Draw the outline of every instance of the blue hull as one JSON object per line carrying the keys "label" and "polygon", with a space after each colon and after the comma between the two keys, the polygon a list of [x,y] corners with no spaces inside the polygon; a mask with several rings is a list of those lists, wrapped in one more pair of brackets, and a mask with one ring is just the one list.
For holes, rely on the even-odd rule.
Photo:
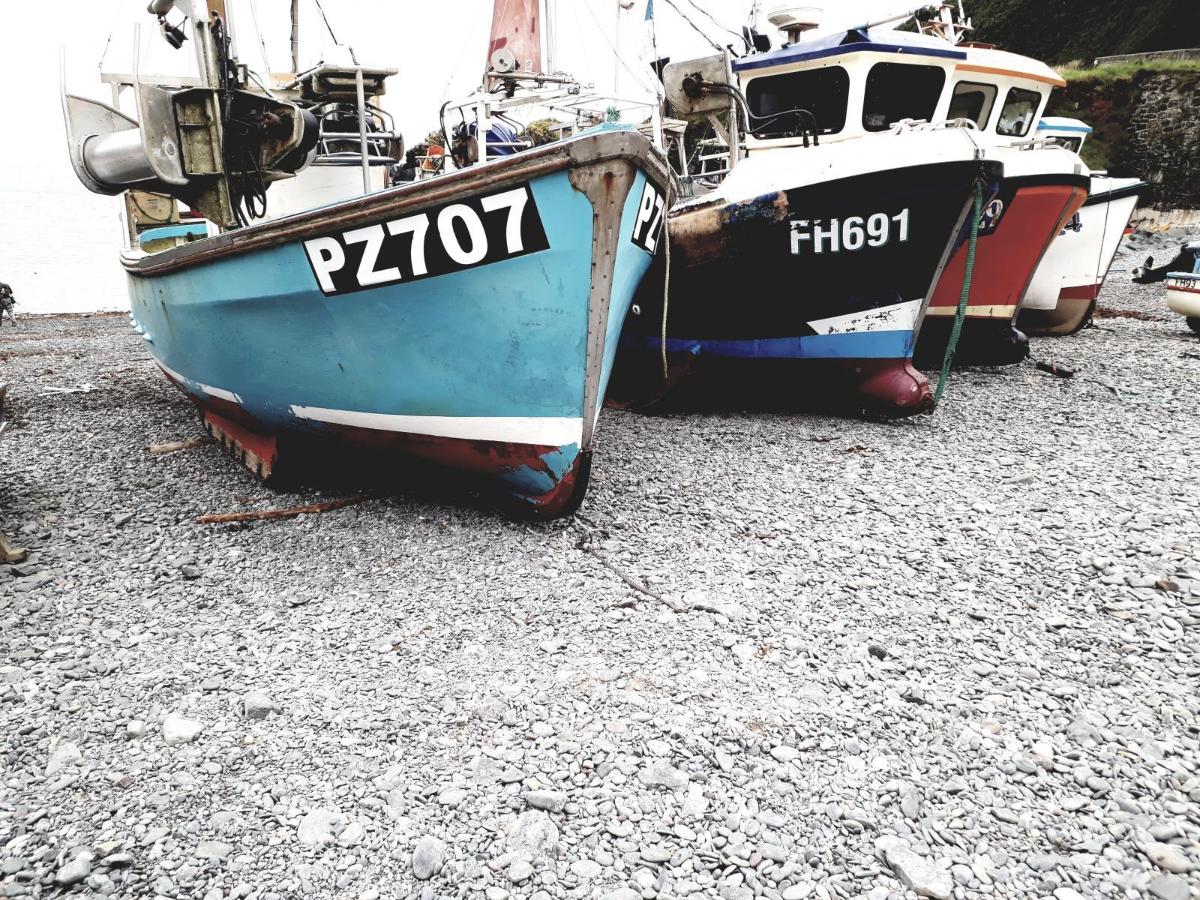
{"label": "blue hull", "polygon": [[[646,229],[645,198],[666,188],[624,150],[642,139],[621,129],[563,144],[557,155],[525,154],[462,173],[462,192],[450,188],[451,175],[326,208],[301,227],[286,219],[258,229],[299,231],[301,236],[243,252],[226,246],[186,267],[148,273],[144,262],[129,268],[134,321],[162,369],[269,475],[281,436],[306,434],[395,449],[433,462],[494,477],[506,492],[544,515],[558,515],[577,505],[584,492],[595,419],[608,382],[620,329],[653,254],[634,240]],[[555,169],[544,160],[582,155]]]}

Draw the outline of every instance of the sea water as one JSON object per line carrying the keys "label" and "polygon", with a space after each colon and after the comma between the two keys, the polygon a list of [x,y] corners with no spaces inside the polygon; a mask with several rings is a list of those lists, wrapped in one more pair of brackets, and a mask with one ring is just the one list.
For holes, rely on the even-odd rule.
{"label": "sea water", "polygon": [[46,313],[72,313],[129,308],[125,274],[118,257],[123,246],[119,198],[94,195],[73,184],[70,190],[43,191],[0,189],[0,281],[11,285],[17,302],[16,316]]}

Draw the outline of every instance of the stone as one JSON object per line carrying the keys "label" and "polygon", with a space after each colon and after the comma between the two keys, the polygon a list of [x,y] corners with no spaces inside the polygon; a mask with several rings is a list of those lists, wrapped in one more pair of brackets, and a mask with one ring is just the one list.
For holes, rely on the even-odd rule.
{"label": "stone", "polygon": [[455,808],[461,805],[466,799],[466,791],[460,788],[447,788],[440,792],[437,799],[440,805]]}
{"label": "stone", "polygon": [[338,836],[348,823],[345,816],[339,812],[327,809],[318,808],[308,811],[298,825],[297,836],[301,845],[311,847],[321,847],[334,843]]}
{"label": "stone", "polygon": [[531,863],[523,859],[519,859],[510,864],[506,871],[506,875],[510,881],[515,884],[523,883],[533,876],[534,869]]}
{"label": "stone", "polygon": [[234,850],[233,846],[227,843],[215,841],[201,841],[196,848],[195,855],[203,859],[227,860]]}
{"label": "stone", "polygon": [[591,880],[600,876],[603,871],[602,867],[597,863],[592,860],[578,860],[571,865],[571,870],[574,875],[583,880]]}
{"label": "stone", "polygon": [[956,775],[949,778],[942,786],[942,791],[948,794],[956,795],[967,790],[968,786],[964,779]]}
{"label": "stone", "polygon": [[605,893],[600,896],[600,900],[642,900],[642,894],[632,888],[622,887]]}
{"label": "stone", "polygon": [[639,780],[648,787],[662,787],[671,790],[682,790],[688,786],[690,779],[687,774],[664,761],[658,761],[641,768],[638,773]]}
{"label": "stone", "polygon": [[54,878],[55,883],[61,887],[71,887],[84,881],[91,874],[93,858],[92,854],[85,852],[80,854],[59,868],[56,872]]}
{"label": "stone", "polygon": [[205,726],[201,722],[177,715],[171,714],[164,719],[162,725],[162,734],[164,742],[169,746],[177,746],[194,742],[203,731]]}
{"label": "stone", "polygon": [[535,809],[558,813],[562,812],[567,802],[567,797],[565,793],[549,790],[535,790],[528,793],[525,798],[527,805]]}
{"label": "stone", "polygon": [[142,738],[146,734],[147,728],[147,724],[144,720],[135,719],[127,722],[125,732],[126,740],[134,740]]}
{"label": "stone", "polygon": [[506,834],[506,842],[508,849],[516,851],[525,851],[535,858],[551,857],[557,855],[557,845],[559,838],[559,829],[546,812],[539,810],[530,810],[517,817],[508,827]]}
{"label": "stone", "polygon": [[48,778],[58,775],[67,769],[80,765],[83,761],[82,753],[73,742],[60,738],[53,742],[48,757],[45,769],[45,774]]}
{"label": "stone", "polygon": [[777,761],[783,763],[791,762],[800,756],[800,752],[794,747],[784,745],[771,748],[770,755]]}
{"label": "stone", "polygon": [[1174,874],[1160,876],[1149,883],[1145,888],[1149,893],[1160,900],[1191,900],[1191,893],[1186,880]]}
{"label": "stone", "polygon": [[277,705],[265,692],[251,691],[242,695],[238,702],[238,713],[242,718],[254,721],[263,720],[271,714],[280,711]]}
{"label": "stone", "polygon": [[438,874],[442,869],[444,865],[447,847],[443,841],[435,837],[427,835],[420,838],[415,845],[412,854],[412,868],[414,877],[419,880],[426,881]]}
{"label": "stone", "polygon": [[1157,867],[1171,873],[1178,874],[1186,874],[1194,869],[1195,865],[1182,851],[1179,847],[1170,844],[1153,842],[1145,845],[1142,849],[1147,858]]}
{"label": "stone", "polygon": [[665,863],[669,861],[673,855],[671,848],[661,844],[642,845],[639,851],[641,858],[647,862],[654,863]]}
{"label": "stone", "polygon": [[875,848],[900,881],[919,896],[931,898],[931,900],[950,900],[953,890],[953,878],[949,872],[940,868],[936,864],[914,852],[904,840],[894,837],[881,837],[875,841]]}

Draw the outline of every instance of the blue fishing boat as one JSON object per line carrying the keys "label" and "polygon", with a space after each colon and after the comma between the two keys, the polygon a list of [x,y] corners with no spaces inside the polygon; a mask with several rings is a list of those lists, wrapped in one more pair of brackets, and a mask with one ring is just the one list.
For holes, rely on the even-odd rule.
{"label": "blue fishing boat", "polygon": [[[151,254],[142,248],[179,239],[178,226],[149,231],[121,257],[129,279],[133,323],[165,375],[200,407],[208,429],[263,478],[271,479],[286,458],[315,436],[399,453],[484,477],[530,514],[548,518],[573,512],[586,492],[596,429],[620,330],[639,283],[650,266],[671,178],[660,154],[634,129],[606,125],[552,146],[510,155],[415,183],[379,190],[268,221],[239,223],[237,193],[251,181],[232,169],[233,160],[254,157],[270,178],[289,176],[287,160],[308,155],[305,108],[250,93],[241,99],[271,125],[262,136],[241,134],[241,154],[219,147],[204,158],[226,161],[223,173],[186,172],[181,187],[164,179],[154,140],[164,126],[126,121],[118,111],[66,97],[73,160],[84,183],[110,194],[132,187],[167,193],[196,203],[223,232]],[[196,1],[188,17],[197,39],[221,56],[220,19]],[[205,98],[173,96],[158,106],[169,108],[195,116]],[[364,122],[363,69],[349,71]],[[177,130],[185,142],[201,129]],[[193,163],[201,154],[184,147]]]}

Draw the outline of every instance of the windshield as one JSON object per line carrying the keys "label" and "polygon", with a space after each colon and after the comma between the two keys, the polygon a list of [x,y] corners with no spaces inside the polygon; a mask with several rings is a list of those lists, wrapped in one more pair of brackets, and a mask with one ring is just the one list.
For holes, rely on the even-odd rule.
{"label": "windshield", "polygon": [[845,127],[850,83],[849,76],[842,67],[832,67],[753,78],[746,87],[747,101],[752,115],[751,134],[760,139],[783,138],[797,136],[806,117],[797,110],[808,111],[815,119],[819,134],[836,134]]}
{"label": "windshield", "polygon": [[986,128],[998,93],[997,87],[989,84],[966,82],[956,84],[950,107],[947,116],[949,120],[964,119],[974,121],[979,130]]}
{"label": "windshield", "polygon": [[864,128],[869,131],[884,131],[903,119],[932,121],[946,80],[946,72],[940,67],[890,63],[878,63],[872,68],[867,80],[863,117]]}
{"label": "windshield", "polygon": [[1028,134],[1041,103],[1042,96],[1039,92],[1012,87],[1008,94],[996,129],[998,134],[1005,136],[1023,137]]}

